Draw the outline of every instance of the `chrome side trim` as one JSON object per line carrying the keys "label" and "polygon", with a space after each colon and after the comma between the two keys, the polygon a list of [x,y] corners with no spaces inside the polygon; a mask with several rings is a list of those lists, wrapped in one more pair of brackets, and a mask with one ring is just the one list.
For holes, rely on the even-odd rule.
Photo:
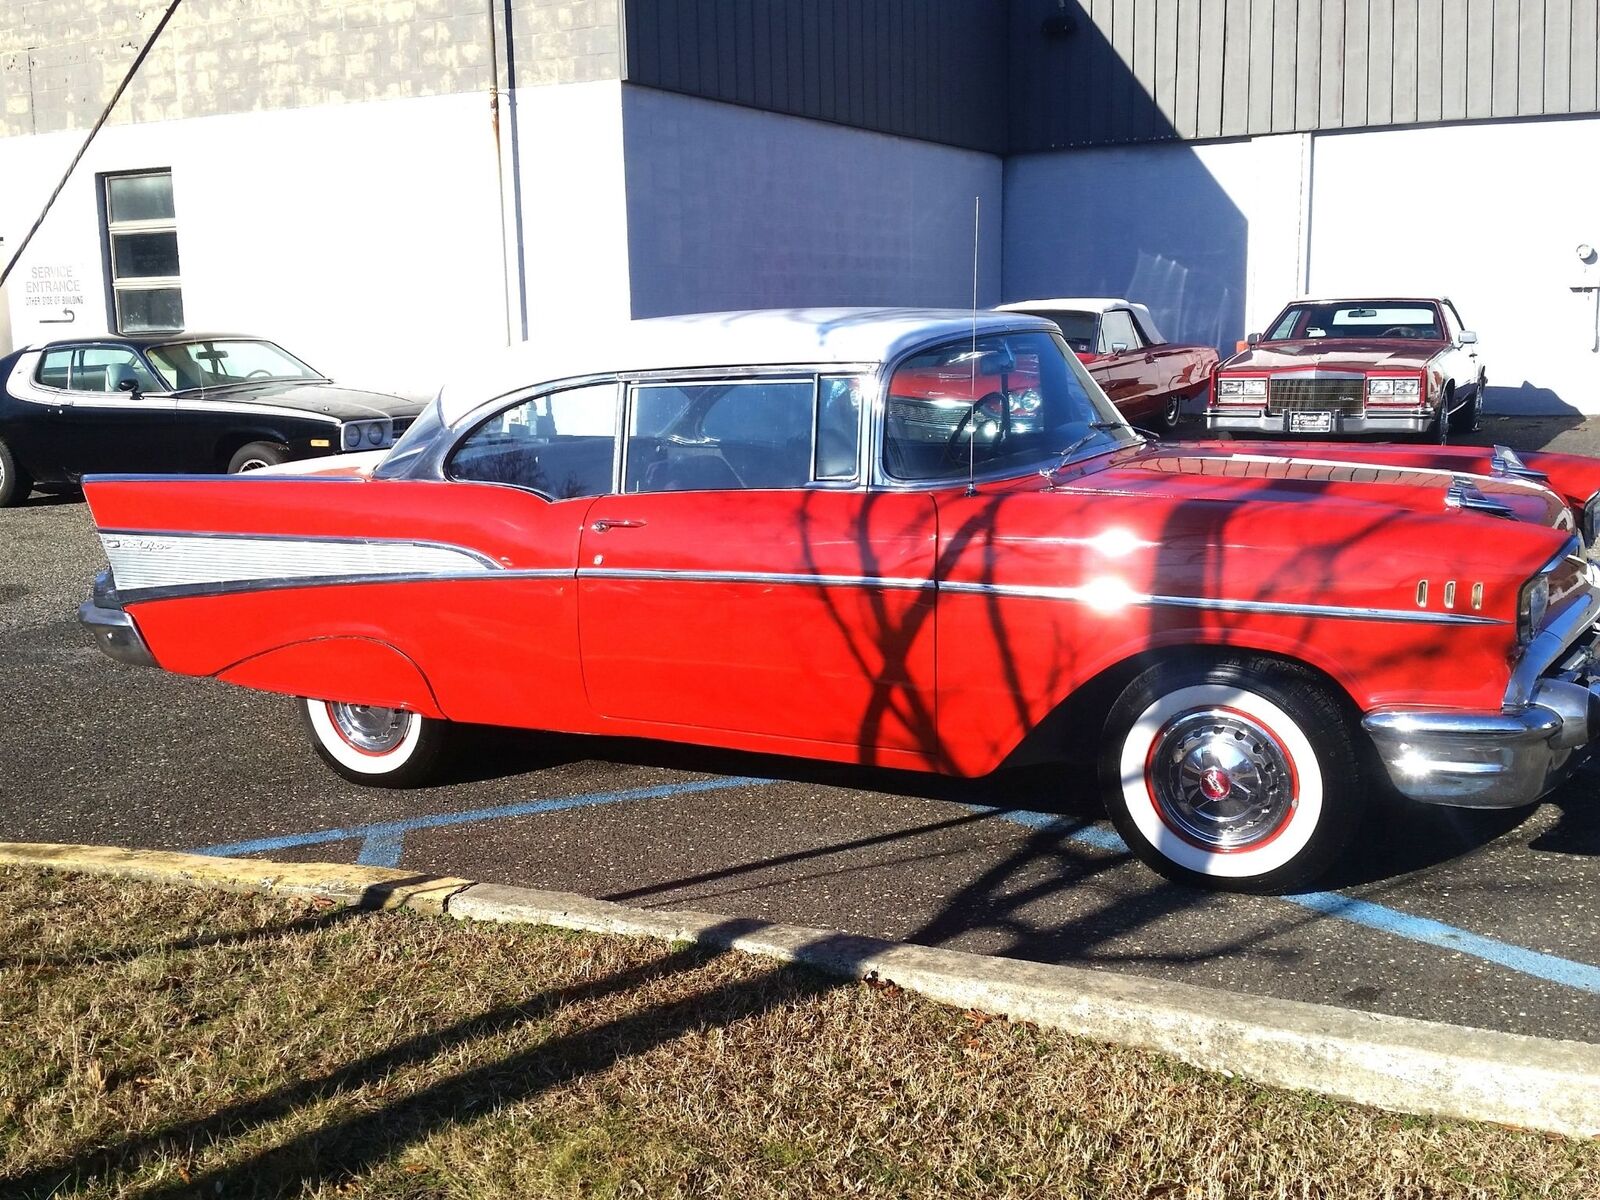
{"label": "chrome side trim", "polygon": [[575,572],[571,569],[504,569],[464,573],[433,572],[412,574],[349,574],[199,583],[147,588],[135,590],[119,586],[119,596],[126,603],[190,597],[202,597],[254,592],[346,586],[357,586],[417,583],[528,580],[574,580]]}
{"label": "chrome side trim", "polygon": [[[234,474],[216,473],[185,473],[163,474],[135,473],[94,473],[84,476],[83,482],[137,483],[214,482],[225,480],[231,483],[267,484],[278,483],[356,484],[368,482],[365,478],[356,476],[274,474],[252,471]],[[308,469],[316,469],[323,461],[321,455],[292,462],[305,463]]]}
{"label": "chrome side trim", "polygon": [[502,569],[488,557],[465,547],[395,540],[293,538],[272,536],[101,532],[100,537],[120,591],[126,599],[155,590],[201,585],[325,578],[344,576],[382,577],[480,573]]}
{"label": "chrome side trim", "polygon": [[905,577],[889,577],[743,571],[686,571],[665,569],[585,568],[577,570],[578,579],[651,580],[683,582],[742,583],[785,585],[875,588],[894,590],[933,590],[939,586],[934,580]]}
{"label": "chrome side trim", "polygon": [[946,582],[939,584],[942,591],[1082,602],[1111,608],[1165,606],[1204,610],[1342,619],[1449,625],[1497,625],[1507,623],[1498,618],[1452,613],[1196,597],[1128,592],[1103,592],[1092,587],[1059,587],[989,584],[966,582]]}

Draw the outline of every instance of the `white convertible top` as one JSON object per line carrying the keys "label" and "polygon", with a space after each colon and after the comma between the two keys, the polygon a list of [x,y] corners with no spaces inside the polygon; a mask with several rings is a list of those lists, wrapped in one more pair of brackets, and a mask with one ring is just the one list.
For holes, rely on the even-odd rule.
{"label": "white convertible top", "polygon": [[1097,297],[1062,298],[1046,298],[1017,301],[998,306],[994,311],[1005,312],[1033,312],[1037,310],[1061,310],[1075,312],[1090,312],[1102,315],[1108,311],[1118,309],[1131,310],[1145,333],[1154,345],[1168,341],[1160,331],[1146,305],[1121,298]]}
{"label": "white convertible top", "polygon": [[559,379],[632,371],[789,365],[880,364],[926,341],[971,334],[975,320],[978,332],[1053,327],[1045,319],[987,311],[905,308],[840,308],[731,311],[626,321],[576,324],[564,332],[547,331],[494,357],[482,370],[446,385],[441,392],[441,416],[449,425],[494,398]]}

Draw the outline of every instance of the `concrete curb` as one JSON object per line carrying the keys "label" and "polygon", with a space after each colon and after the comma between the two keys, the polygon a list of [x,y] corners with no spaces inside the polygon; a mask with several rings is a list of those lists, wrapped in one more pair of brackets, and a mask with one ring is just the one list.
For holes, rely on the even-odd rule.
{"label": "concrete curb", "polygon": [[1080,968],[1023,962],[792,926],[692,912],[643,910],[577,896],[375,868],[283,863],[94,847],[0,843],[0,863],[296,895],[314,894],[375,907],[416,909],[471,920],[540,924],[571,929],[703,944],[805,965],[843,977],[886,981],[939,1002],[1023,1020],[1091,1039],[1152,1050],[1210,1070],[1404,1112],[1490,1121],[1581,1137],[1600,1137],[1600,1046],[1530,1037],[1235,993]]}

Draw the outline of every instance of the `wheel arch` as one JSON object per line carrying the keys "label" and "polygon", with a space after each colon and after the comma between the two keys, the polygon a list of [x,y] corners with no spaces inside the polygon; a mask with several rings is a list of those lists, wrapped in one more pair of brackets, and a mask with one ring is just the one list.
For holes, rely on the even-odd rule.
{"label": "wheel arch", "polygon": [[213,444],[212,460],[218,473],[225,472],[233,456],[246,445],[257,442],[263,442],[282,446],[291,450],[295,439],[284,435],[284,430],[264,425],[232,426],[218,436]]}
{"label": "wheel arch", "polygon": [[413,659],[387,642],[367,637],[340,635],[293,642],[250,656],[215,673],[215,678],[230,684],[260,690],[332,701],[404,709],[430,718],[445,718],[425,673]]}
{"label": "wheel arch", "polygon": [[1204,666],[1242,658],[1267,661],[1304,676],[1322,686],[1339,703],[1352,723],[1358,723],[1362,710],[1348,678],[1341,679],[1336,664],[1313,661],[1316,657],[1292,652],[1289,647],[1236,642],[1187,642],[1141,648],[1107,663],[1059,700],[999,764],[1006,767],[1053,761],[1092,761],[1099,751],[1100,737],[1113,706],[1132,681],[1152,667],[1169,663]]}

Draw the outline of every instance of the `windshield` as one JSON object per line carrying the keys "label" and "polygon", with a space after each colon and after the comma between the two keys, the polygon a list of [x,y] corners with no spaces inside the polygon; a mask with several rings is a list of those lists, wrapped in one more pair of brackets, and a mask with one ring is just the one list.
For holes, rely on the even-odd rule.
{"label": "windshield", "polygon": [[1443,340],[1436,309],[1432,305],[1409,302],[1361,301],[1357,300],[1294,305],[1285,310],[1271,328],[1266,340],[1335,338]]}
{"label": "windshield", "polygon": [[1020,471],[1056,462],[1070,449],[1078,457],[1140,441],[1099,389],[1060,335],[1036,331],[969,338],[918,354],[901,363],[890,382],[885,425],[884,468],[890,476],[907,481],[951,481],[1013,469]]}
{"label": "windshield", "polygon": [[146,355],[169,388],[176,390],[201,389],[275,380],[319,380],[324,378],[307,365],[272,343],[258,340],[228,339],[178,342],[150,348]]}

